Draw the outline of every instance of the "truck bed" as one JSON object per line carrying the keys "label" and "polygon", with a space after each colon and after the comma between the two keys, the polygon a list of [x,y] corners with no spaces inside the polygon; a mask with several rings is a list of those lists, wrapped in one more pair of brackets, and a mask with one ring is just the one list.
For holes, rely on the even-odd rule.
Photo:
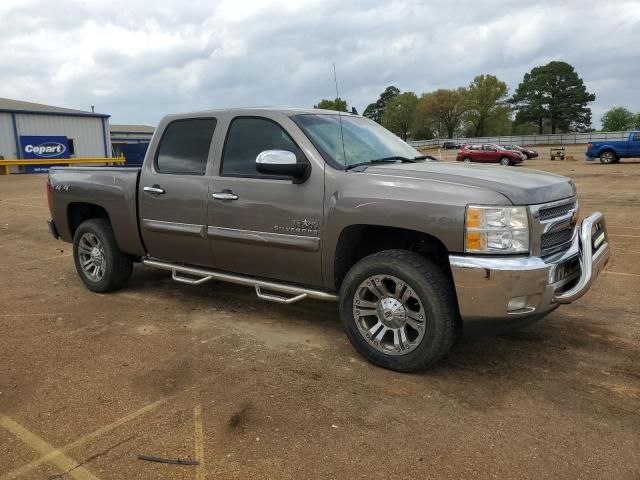
{"label": "truck bed", "polygon": [[132,255],[144,255],[145,251],[138,226],[137,197],[140,167],[102,167],[74,166],[72,167],[54,167],[49,170],[49,181],[51,193],[52,217],[61,238],[66,241],[72,241],[74,228],[74,213],[87,209],[103,209],[111,221],[116,241],[121,250]]}

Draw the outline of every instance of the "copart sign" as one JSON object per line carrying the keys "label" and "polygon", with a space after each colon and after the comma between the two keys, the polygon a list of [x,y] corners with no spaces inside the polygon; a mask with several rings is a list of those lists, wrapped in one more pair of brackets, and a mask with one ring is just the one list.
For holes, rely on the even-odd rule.
{"label": "copart sign", "polygon": [[67,137],[63,136],[20,136],[21,149],[23,154],[23,159],[44,159],[69,158],[69,153]]}

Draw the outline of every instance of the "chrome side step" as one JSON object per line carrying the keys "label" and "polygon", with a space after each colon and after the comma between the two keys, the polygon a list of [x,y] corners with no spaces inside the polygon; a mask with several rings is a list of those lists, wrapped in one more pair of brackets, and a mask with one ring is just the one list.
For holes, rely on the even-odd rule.
{"label": "chrome side step", "polygon": [[[261,280],[252,277],[177,264],[146,258],[141,261],[146,266],[171,271],[173,280],[177,282],[192,285],[198,285],[211,280],[217,280],[235,284],[254,287],[258,298],[268,301],[285,304],[291,304],[307,298],[328,301],[338,301],[338,296],[332,293],[319,290],[310,289],[294,285]],[[263,292],[263,290],[291,295],[287,297]]]}

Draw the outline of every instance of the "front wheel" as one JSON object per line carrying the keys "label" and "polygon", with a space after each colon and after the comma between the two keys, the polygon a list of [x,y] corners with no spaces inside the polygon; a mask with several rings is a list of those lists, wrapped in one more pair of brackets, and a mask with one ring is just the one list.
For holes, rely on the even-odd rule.
{"label": "front wheel", "polygon": [[510,164],[510,159],[507,157],[502,157],[500,160],[500,164],[504,166],[509,166]]}
{"label": "front wheel", "polygon": [[133,261],[131,257],[121,252],[115,240],[110,222],[105,219],[99,218],[85,221],[77,229],[74,236],[73,249],[75,265],[79,276],[87,288],[95,292],[104,293],[116,290],[124,286],[132,275]]}
{"label": "front wheel", "polygon": [[348,337],[356,350],[368,360],[376,365],[396,371],[409,372],[428,368],[441,359],[450,349],[455,341],[459,316],[456,304],[453,285],[439,267],[419,254],[403,250],[387,250],[368,256],[353,266],[343,281],[340,293],[340,315]]}
{"label": "front wheel", "polygon": [[464,164],[465,163],[471,163],[472,160],[470,159],[472,158],[466,157],[463,159]]}

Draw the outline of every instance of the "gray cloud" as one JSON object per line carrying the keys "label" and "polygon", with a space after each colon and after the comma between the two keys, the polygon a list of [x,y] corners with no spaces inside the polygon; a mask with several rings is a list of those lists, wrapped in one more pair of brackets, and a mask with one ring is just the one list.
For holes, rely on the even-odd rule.
{"label": "gray cloud", "polygon": [[613,105],[623,105],[640,112],[640,66],[636,46],[640,44],[640,4],[636,1],[519,1],[374,1],[370,0],[218,1],[61,1],[52,9],[50,2],[35,0],[2,0],[0,14],[5,21],[0,34],[0,62],[4,65],[0,96],[86,109],[91,105],[112,116],[112,122],[156,123],[165,113],[231,106],[270,105],[311,106],[320,99],[335,96],[331,63],[337,64],[341,95],[361,111],[388,85],[419,92],[468,84],[476,74],[493,73],[507,82],[512,91],[530,68],[558,58],[573,64],[597,98],[594,104],[594,126],[599,127],[599,116]]}

